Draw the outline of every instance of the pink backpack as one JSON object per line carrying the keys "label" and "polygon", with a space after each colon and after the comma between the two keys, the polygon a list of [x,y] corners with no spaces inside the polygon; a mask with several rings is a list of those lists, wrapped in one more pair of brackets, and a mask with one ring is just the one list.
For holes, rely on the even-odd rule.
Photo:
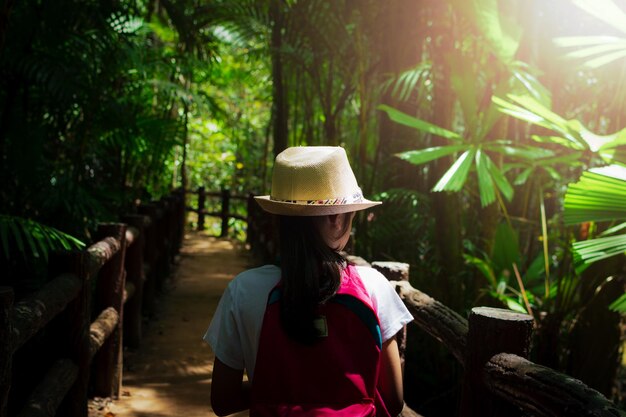
{"label": "pink backpack", "polygon": [[344,271],[341,285],[336,295],[319,308],[317,326],[325,335],[317,342],[310,346],[303,345],[290,339],[280,325],[280,285],[274,288],[270,294],[263,322],[252,385],[250,417],[275,416],[355,417],[360,416],[375,417],[390,417],[377,388],[382,342],[379,320],[355,267],[350,265]]}

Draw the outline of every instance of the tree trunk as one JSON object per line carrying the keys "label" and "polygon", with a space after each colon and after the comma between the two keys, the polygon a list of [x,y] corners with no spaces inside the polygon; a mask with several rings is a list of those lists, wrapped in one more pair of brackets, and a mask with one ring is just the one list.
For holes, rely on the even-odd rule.
{"label": "tree trunk", "polygon": [[287,99],[284,84],[282,59],[281,55],[282,41],[282,29],[284,25],[284,16],[281,0],[272,0],[270,4],[270,20],[272,21],[271,44],[270,46],[272,59],[272,75],[273,103],[272,112],[274,147],[274,156],[278,155],[282,150],[286,149],[288,142],[288,118]]}
{"label": "tree trunk", "polygon": [[[463,268],[462,251],[461,214],[461,207],[458,193],[449,193],[439,192],[433,194],[432,215],[435,220],[435,251],[442,267],[439,278],[445,284],[439,287],[444,293],[434,295],[451,308],[458,311],[463,307],[463,285],[459,276]],[[455,97],[451,87],[450,67],[446,57],[453,48],[454,40],[450,32],[450,28],[439,23],[433,30],[433,39],[435,47],[432,48],[433,74],[438,74],[434,81],[433,108],[433,124],[447,129],[451,128],[454,117],[454,109]],[[429,175],[431,189],[453,163],[451,156],[437,159],[432,165],[432,175]],[[446,16],[449,12],[445,3],[437,6],[433,11],[437,16]],[[445,140],[435,136],[432,140],[431,146],[440,146],[448,144]],[[449,18],[437,20],[445,22],[451,19]]]}
{"label": "tree trunk", "polygon": [[[420,11],[423,6],[420,2],[416,2],[404,0],[392,0],[382,9],[379,21],[381,35],[379,39],[378,52],[380,59],[376,76],[371,77],[378,80],[378,84],[384,82],[390,74],[396,75],[403,71],[408,69],[417,64],[421,49],[421,42],[407,42],[407,39],[422,39],[419,30],[421,25],[417,23],[415,17],[420,15]],[[378,128],[379,144],[371,181],[374,182],[374,175],[383,178],[382,188],[386,189],[403,186],[410,186],[419,182],[418,173],[415,167],[405,163],[401,163],[393,156],[399,152],[415,148],[416,131],[392,121],[382,112],[378,112],[379,117]],[[415,114],[415,104],[401,101],[391,94],[392,89],[388,88],[380,98],[380,103],[388,105],[410,114]],[[378,167],[384,167],[383,173],[379,171]]]}

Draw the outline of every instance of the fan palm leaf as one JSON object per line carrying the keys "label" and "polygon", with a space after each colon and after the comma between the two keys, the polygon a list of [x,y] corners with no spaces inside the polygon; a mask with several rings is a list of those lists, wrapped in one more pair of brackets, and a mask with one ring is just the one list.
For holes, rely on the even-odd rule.
{"label": "fan palm leaf", "polygon": [[[626,168],[616,165],[591,170],[584,173],[578,182],[570,185],[565,196],[564,207],[564,219],[566,223],[571,224],[592,221],[603,221],[626,220]],[[573,243],[576,269],[579,273],[592,263],[611,257],[626,253],[626,234],[614,236],[606,236]],[[604,235],[621,231],[625,227],[623,223],[606,231]]]}
{"label": "fan palm leaf", "polygon": [[578,182],[570,185],[565,196],[564,205],[564,220],[566,224],[572,224],[590,221],[608,221],[626,219],[626,168],[618,166],[603,167],[584,172]]}
{"label": "fan palm leaf", "polygon": [[[609,64],[626,57],[626,37],[610,36],[599,36],[571,36],[554,38],[554,41],[557,46],[568,48],[578,48],[566,54],[566,58],[580,59],[584,59],[584,66],[595,69]],[[574,0],[573,3],[586,12],[620,32],[626,34],[626,13],[612,0],[597,0],[592,3],[584,0]]]}

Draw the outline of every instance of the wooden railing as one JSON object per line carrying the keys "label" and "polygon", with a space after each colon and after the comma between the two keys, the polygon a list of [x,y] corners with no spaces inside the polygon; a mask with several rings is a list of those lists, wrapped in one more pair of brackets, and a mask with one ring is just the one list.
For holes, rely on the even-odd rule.
{"label": "wooden railing", "polygon": [[[626,416],[624,412],[600,393],[578,380],[547,367],[536,364],[528,360],[533,326],[532,316],[501,309],[482,307],[473,308],[467,320],[441,303],[411,286],[408,281],[408,264],[389,262],[373,262],[371,266],[379,271],[388,278],[413,316],[416,325],[446,346],[465,369],[459,415],[463,417],[512,416],[530,415],[541,417],[593,417]],[[401,333],[399,343],[402,354],[405,348],[405,336]],[[348,257],[357,264],[370,265],[358,257]],[[405,407],[402,416],[416,416],[415,412]]]}
{"label": "wooden railing", "polygon": [[[197,213],[197,230],[205,230],[205,216],[219,217],[221,220],[221,230],[220,237],[227,237],[229,230],[229,219],[232,218],[247,222],[249,216],[231,212],[231,200],[239,200],[247,202],[247,210],[252,201],[252,194],[246,195],[240,195],[232,194],[229,189],[223,189],[217,192],[206,191],[205,187],[200,187],[196,190],[187,190],[187,194],[197,194],[197,207],[185,207],[189,211]],[[220,211],[211,211],[206,209],[207,198],[220,198]]]}
{"label": "wooden railing", "polygon": [[[0,287],[0,410],[0,417],[56,416],[87,417],[87,396],[119,397],[122,373],[122,343],[132,347],[137,347],[141,339],[142,310],[150,314],[157,293],[181,244],[183,235],[184,194],[176,193],[155,203],[138,207],[137,213],[121,218],[125,222],[99,225],[95,238],[96,242],[85,250],[52,255],[49,261],[49,272],[53,278],[35,293],[14,303],[14,291],[8,287]],[[38,356],[51,357],[47,369],[26,398],[19,398],[23,390],[11,389],[17,375],[30,374],[37,376]],[[25,360],[13,361],[26,349]]]}

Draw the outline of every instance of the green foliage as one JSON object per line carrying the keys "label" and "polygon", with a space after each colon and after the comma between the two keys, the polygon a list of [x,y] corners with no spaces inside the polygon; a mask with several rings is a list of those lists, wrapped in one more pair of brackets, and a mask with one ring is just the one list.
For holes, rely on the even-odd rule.
{"label": "green foliage", "polygon": [[161,51],[150,47],[153,40],[151,31],[134,9],[122,2],[114,7],[94,2],[77,2],[66,0],[53,5],[16,5],[12,13],[5,47],[0,55],[1,69],[0,107],[5,123],[0,131],[2,158],[8,162],[0,169],[2,178],[11,178],[1,192],[0,212],[35,218],[85,239],[89,238],[89,231],[98,220],[113,219],[119,211],[126,210],[133,197],[150,198],[147,192],[156,197],[168,190],[171,178],[163,173],[162,166],[176,145],[182,144],[180,118],[169,116],[179,91],[162,87],[160,81],[175,73],[175,67],[160,58]]}
{"label": "green foliage", "polygon": [[[486,280],[487,284],[481,293],[487,295],[498,301],[508,308],[518,312],[529,313],[525,305],[524,297],[531,299],[531,306],[537,307],[537,303],[541,302],[540,297],[532,292],[526,292],[525,288],[519,286],[516,277],[518,266],[527,263],[520,250],[518,233],[508,223],[500,223],[497,228],[492,253],[483,253],[469,241],[465,242],[466,250],[464,257],[466,263],[476,268]],[[525,286],[533,286],[544,274],[546,270],[539,270],[533,266],[520,277]],[[532,265],[537,265],[535,260]]]}
{"label": "green foliage", "polygon": [[[70,250],[74,248],[79,249],[85,246],[83,242],[71,236],[56,229],[31,220],[12,216],[0,215],[0,241],[2,248],[2,253],[6,259],[19,255],[27,257],[42,258],[47,261],[49,252],[55,250]],[[16,250],[14,254],[12,248]]]}
{"label": "green foliage", "polygon": [[[570,185],[565,196],[564,207],[564,219],[566,223],[596,222],[620,220],[626,220],[626,168],[615,165],[610,167],[598,168],[584,172],[579,181]],[[607,236],[620,231],[626,227],[625,222],[602,232],[602,237],[576,242],[573,245],[578,272],[582,272],[586,267],[595,262],[618,255],[626,255],[626,234],[614,236]]]}
{"label": "green foliage", "polygon": [[423,164],[450,155],[455,155],[462,151],[455,161],[434,186],[432,191],[444,191],[457,192],[463,189],[472,166],[476,172],[481,204],[484,207],[496,201],[496,194],[501,193],[509,202],[513,196],[513,189],[509,181],[498,166],[493,161],[489,153],[497,153],[530,161],[540,156],[553,156],[552,152],[548,150],[526,147],[513,147],[506,141],[495,141],[487,143],[473,142],[456,144],[463,139],[456,133],[411,116],[382,104],[379,109],[384,110],[394,121],[430,134],[440,136],[453,141],[453,145],[429,148],[404,152],[397,155],[400,159],[418,165]]}
{"label": "green foliage", "polygon": [[589,131],[579,120],[566,120],[550,110],[530,96],[507,95],[507,97],[516,104],[511,103],[497,97],[493,97],[493,101],[498,105],[501,112],[525,121],[553,131],[560,135],[559,137],[534,135],[533,139],[538,142],[550,142],[575,150],[592,152],[601,158],[605,163],[626,163],[626,159],[623,159],[624,145],[626,145],[626,128],[610,135],[599,135]]}
{"label": "green foliage", "polygon": [[391,189],[372,196],[376,200],[384,202],[376,211],[368,214],[358,223],[367,231],[356,236],[356,253],[371,260],[385,260],[407,262],[411,265],[412,277],[414,284],[419,283],[421,289],[432,284],[430,278],[433,270],[437,268],[432,259],[432,248],[428,238],[432,228],[432,221],[425,215],[430,209],[428,199],[423,195],[413,190],[399,189]]}
{"label": "green foliage", "polygon": [[583,173],[578,182],[569,185],[564,201],[564,221],[568,224],[573,224],[591,221],[609,221],[626,219],[626,168],[619,166],[610,166],[590,170]]}

